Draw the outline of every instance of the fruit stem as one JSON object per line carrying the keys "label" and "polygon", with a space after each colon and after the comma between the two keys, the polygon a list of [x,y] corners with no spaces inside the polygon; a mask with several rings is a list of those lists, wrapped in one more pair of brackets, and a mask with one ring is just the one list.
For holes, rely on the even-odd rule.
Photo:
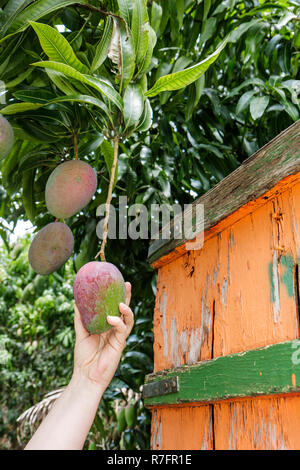
{"label": "fruit stem", "polygon": [[73,134],[74,140],[74,145],[75,159],[78,160],[78,143],[77,134],[75,133]]}
{"label": "fruit stem", "polygon": [[100,251],[95,257],[96,258],[100,256],[101,261],[106,261],[105,256],[105,247],[107,242],[108,230],[108,223],[109,219],[110,205],[112,197],[113,186],[115,178],[115,173],[117,164],[118,156],[119,137],[117,135],[114,139],[114,154],[112,168],[111,166],[110,180],[107,197],[105,207],[105,215],[103,231],[103,238]]}

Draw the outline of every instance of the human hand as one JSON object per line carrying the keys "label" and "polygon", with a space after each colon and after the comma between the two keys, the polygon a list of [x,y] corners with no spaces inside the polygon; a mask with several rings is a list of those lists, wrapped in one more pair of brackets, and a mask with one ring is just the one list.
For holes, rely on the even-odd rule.
{"label": "human hand", "polygon": [[100,400],[105,390],[111,381],[118,366],[122,352],[126,344],[126,340],[132,329],[134,321],[132,312],[129,306],[131,294],[131,284],[126,281],[126,304],[118,305],[122,317],[111,317],[106,320],[113,328],[100,335],[90,335],[82,323],[79,310],[74,304],[75,311],[74,322],[76,337],[74,352],[74,367],[72,379],[40,425],[27,445],[26,450],[77,450],[82,449],[87,436],[96,415]]}
{"label": "human hand", "polygon": [[112,316],[107,318],[107,321],[113,328],[106,332],[98,335],[94,334],[91,336],[82,323],[80,313],[75,303],[74,306],[75,311],[74,322],[76,337],[74,352],[74,365],[73,378],[82,380],[83,379],[93,386],[98,386],[101,392],[103,393],[112,379],[118,366],[122,352],[126,345],[126,340],[132,330],[134,322],[133,313],[129,307],[131,295],[131,284],[126,281],[126,297],[125,304],[121,303],[119,306],[121,317]]}

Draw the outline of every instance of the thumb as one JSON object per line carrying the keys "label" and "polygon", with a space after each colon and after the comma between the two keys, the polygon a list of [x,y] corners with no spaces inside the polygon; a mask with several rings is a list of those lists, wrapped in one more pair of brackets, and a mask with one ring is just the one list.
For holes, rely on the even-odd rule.
{"label": "thumb", "polygon": [[78,308],[75,302],[74,303],[74,327],[76,335],[76,341],[80,342],[81,341],[87,337],[89,336],[89,334],[82,322],[80,313]]}

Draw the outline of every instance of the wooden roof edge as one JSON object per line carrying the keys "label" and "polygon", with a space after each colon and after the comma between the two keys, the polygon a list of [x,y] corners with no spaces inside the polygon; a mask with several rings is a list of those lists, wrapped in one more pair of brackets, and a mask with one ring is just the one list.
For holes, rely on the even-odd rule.
{"label": "wooden roof edge", "polygon": [[[300,172],[300,119],[271,140],[247,159],[236,169],[203,195],[194,201],[184,213],[188,218],[188,212],[195,221],[196,206],[202,204],[203,210],[203,220],[201,226],[201,231],[205,232],[214,226],[247,203],[260,197],[283,179]],[[180,246],[195,238],[195,232],[192,237],[182,236],[178,238],[162,238],[162,232],[166,233],[166,226],[159,233],[158,238],[150,242],[148,253],[148,260],[151,264]],[[174,218],[170,223],[170,233],[174,232]]]}

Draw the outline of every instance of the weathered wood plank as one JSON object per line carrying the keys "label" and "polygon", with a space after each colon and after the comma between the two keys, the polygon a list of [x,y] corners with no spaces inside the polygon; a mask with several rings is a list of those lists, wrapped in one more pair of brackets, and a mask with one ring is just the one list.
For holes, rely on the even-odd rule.
{"label": "weathered wood plank", "polygon": [[[209,403],[221,400],[262,395],[284,394],[300,392],[300,339],[286,342],[274,344],[266,347],[221,357],[208,361],[201,362],[191,366],[184,366],[167,371],[160,372],[147,376],[143,391],[145,406],[149,407],[153,406],[189,403]],[[178,381],[178,392],[165,395],[147,397],[147,384],[166,379],[176,376]]]}
{"label": "weathered wood plank", "polygon": [[[214,427],[214,438],[215,450],[296,450],[300,448],[300,434],[299,430],[300,416],[300,398],[299,394],[289,394],[285,395],[275,395],[264,397],[247,398],[218,402],[213,405]],[[161,408],[167,410],[171,408]],[[163,421],[162,429],[165,423]]]}
{"label": "weathered wood plank", "polygon": [[[194,202],[191,209],[193,211],[198,204],[203,204],[204,208],[204,232],[208,230],[244,205],[262,196],[269,190],[283,179],[300,172],[300,120],[299,120],[277,136],[271,141],[242,163],[238,168],[205,194]],[[160,234],[159,238],[152,241],[149,248],[148,257],[149,262],[152,263],[171,252],[176,248],[186,243],[189,239],[184,238],[172,239],[162,239]],[[170,225],[171,233],[174,228],[172,221]]]}
{"label": "weathered wood plank", "polygon": [[205,406],[193,406],[163,407],[153,408],[152,412],[151,435],[151,449],[156,451],[185,450],[213,450],[214,448],[212,417],[212,405]]}

